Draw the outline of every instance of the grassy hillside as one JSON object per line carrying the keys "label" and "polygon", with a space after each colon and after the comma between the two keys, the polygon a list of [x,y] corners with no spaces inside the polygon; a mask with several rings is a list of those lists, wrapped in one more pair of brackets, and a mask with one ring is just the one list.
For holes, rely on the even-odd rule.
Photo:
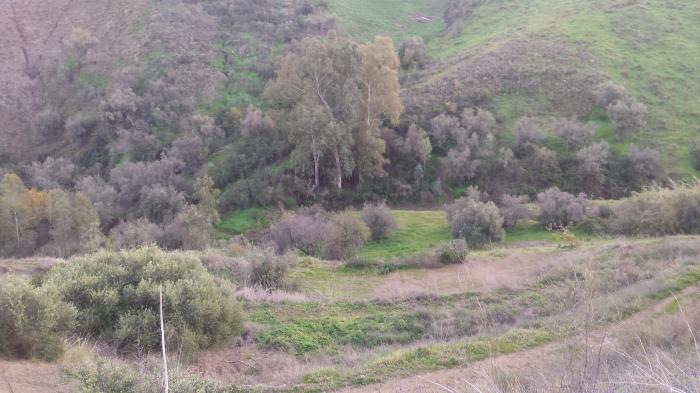
{"label": "grassy hillside", "polygon": [[[422,80],[434,85],[441,76],[459,71],[451,64],[497,50],[504,43],[514,40],[534,39],[543,42],[580,45],[593,55],[596,69],[603,75],[625,86],[633,96],[645,103],[649,110],[644,129],[631,140],[621,144],[615,144],[606,119],[594,118],[600,125],[599,136],[608,140],[615,147],[624,152],[631,143],[651,146],[661,151],[664,163],[669,172],[682,175],[697,175],[690,162],[689,150],[700,142],[700,78],[696,75],[700,65],[700,31],[700,3],[689,0],[674,1],[658,0],[615,1],[535,0],[492,0],[477,8],[460,36],[450,37],[441,21],[396,29],[397,20],[408,20],[411,14],[425,7],[432,14],[441,15],[440,1],[423,1],[401,2],[400,8],[393,2],[372,2],[372,7],[358,7],[355,1],[334,0],[333,7],[343,25],[358,39],[365,40],[373,35],[389,31],[399,41],[401,36],[420,35],[428,41],[429,54],[438,64]],[[508,121],[522,115],[558,115],[557,103],[541,97],[515,95],[495,97],[495,110],[500,119]],[[542,59],[546,64],[554,59]],[[574,62],[571,72],[577,72]]]}
{"label": "grassy hillside", "polygon": [[[446,0],[428,0],[416,1],[394,0],[375,1],[371,0],[331,0],[331,11],[336,14],[341,25],[358,40],[367,41],[379,34],[390,34],[398,43],[406,36],[419,36],[427,40],[439,37],[446,27],[442,19],[443,10],[447,2]],[[418,15],[430,18],[433,22],[419,22],[415,19]]]}

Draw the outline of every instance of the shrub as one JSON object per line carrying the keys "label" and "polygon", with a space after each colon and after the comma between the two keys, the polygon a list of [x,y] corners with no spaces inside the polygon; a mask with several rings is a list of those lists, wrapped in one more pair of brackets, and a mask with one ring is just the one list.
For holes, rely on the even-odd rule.
{"label": "shrub", "polygon": [[691,234],[700,234],[700,181],[690,184],[678,185],[673,188],[656,188],[637,193],[623,202],[615,208],[614,231],[629,235],[667,235],[680,233]]}
{"label": "shrub", "polygon": [[322,245],[324,233],[324,229],[328,219],[325,211],[318,211],[316,212],[302,212],[287,214],[278,222],[269,229],[267,233],[268,238],[274,245],[278,253],[283,253],[292,249],[296,248],[310,255],[320,256],[322,249]]}
{"label": "shrub", "polygon": [[379,240],[385,238],[396,229],[396,220],[392,214],[390,209],[383,203],[375,205],[367,204],[364,206],[362,219],[370,230],[372,240]]}
{"label": "shrub", "polygon": [[250,256],[250,280],[253,284],[258,285],[266,289],[289,289],[290,285],[289,276],[289,270],[294,261],[290,257],[273,255],[271,252],[261,252]]}
{"label": "shrub", "polygon": [[503,195],[501,204],[500,211],[504,219],[504,229],[510,229],[516,226],[518,222],[528,220],[533,216],[527,204],[531,201],[528,196],[519,196]]}
{"label": "shrub", "polygon": [[696,148],[692,150],[690,154],[691,158],[691,163],[694,169],[700,171],[700,147],[696,147]]}
{"label": "shrub", "polygon": [[426,45],[422,37],[409,37],[401,43],[398,50],[398,54],[401,61],[401,66],[403,69],[422,68],[426,64],[427,56]]}
{"label": "shrub", "polygon": [[543,226],[560,228],[575,224],[585,218],[587,209],[588,201],[584,194],[579,194],[577,197],[569,193],[560,191],[557,187],[553,187],[544,192],[538,194],[538,204],[540,209],[540,213],[538,219]]}
{"label": "shrub", "polygon": [[493,242],[500,242],[504,237],[505,233],[503,229],[503,218],[495,204],[492,202],[483,203],[467,198],[461,198],[453,204],[447,207],[448,220],[452,229],[452,234],[455,238],[465,240],[470,246]]}
{"label": "shrub", "polygon": [[646,111],[646,107],[642,104],[633,100],[621,100],[613,104],[612,104],[607,107],[608,113],[613,123],[618,138],[623,139],[629,137],[641,129]]}
{"label": "shrub", "polygon": [[48,274],[45,285],[55,291],[61,299],[73,304],[78,310],[78,329],[80,333],[97,335],[116,341],[122,350],[148,350],[157,348],[160,341],[158,324],[159,286],[163,285],[164,297],[164,311],[167,339],[172,348],[182,348],[185,354],[208,347],[226,338],[240,333],[242,321],[241,312],[238,305],[231,297],[215,284],[213,277],[205,270],[198,258],[181,253],[167,253],[155,247],[147,247],[129,251],[115,252],[103,251],[87,256],[74,258],[67,264],[54,269]]}
{"label": "shrub", "polygon": [[126,249],[155,244],[162,235],[162,229],[157,225],[145,218],[141,218],[134,221],[126,221],[119,224],[110,231],[110,238],[115,249]]}
{"label": "shrub", "polygon": [[610,105],[627,98],[628,94],[624,86],[618,85],[611,81],[609,81],[599,85],[595,91],[595,95],[596,105],[602,108],[606,108]]}
{"label": "shrub", "polygon": [[554,125],[554,129],[556,134],[565,140],[570,150],[577,150],[593,142],[595,135],[595,128],[593,124],[583,124],[573,119],[559,119]]}
{"label": "shrub", "polygon": [[268,236],[279,253],[284,252],[293,248],[297,248],[311,255],[327,259],[344,259],[350,257],[362,248],[370,236],[370,230],[361,219],[351,212],[345,212],[330,214],[317,209],[312,211],[302,211],[288,215],[279,222],[268,231]]}
{"label": "shrub", "polygon": [[455,239],[441,245],[436,252],[440,259],[443,264],[459,264],[463,262],[468,255],[469,249],[467,242],[463,239]]}
{"label": "shrub", "polygon": [[59,358],[63,352],[63,340],[75,323],[76,311],[72,306],[62,301],[50,291],[44,288],[34,288],[27,280],[11,276],[7,276],[0,279],[0,333],[0,354],[7,356],[23,358],[37,358],[50,361]]}
{"label": "shrub", "polygon": [[326,226],[325,234],[323,240],[323,257],[329,259],[344,259],[350,257],[361,249],[369,238],[370,231],[363,221],[350,212],[342,212],[332,215]]}
{"label": "shrub", "polygon": [[545,135],[533,119],[528,117],[521,117],[516,120],[513,131],[513,145],[517,148],[521,148],[528,144],[540,144],[545,139]]}

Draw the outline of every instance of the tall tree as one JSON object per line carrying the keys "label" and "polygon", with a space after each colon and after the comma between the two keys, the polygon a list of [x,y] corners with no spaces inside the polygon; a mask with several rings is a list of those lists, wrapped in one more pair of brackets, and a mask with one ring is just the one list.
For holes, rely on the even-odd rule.
{"label": "tall tree", "polygon": [[351,173],[354,168],[354,161],[352,157],[352,147],[354,143],[352,128],[356,118],[354,103],[358,94],[357,72],[360,68],[361,58],[355,46],[347,41],[329,35],[329,37],[310,37],[301,41],[297,48],[286,55],[282,61],[277,77],[266,87],[265,96],[275,107],[291,110],[298,105],[304,105],[310,108],[319,107],[332,119],[323,131],[326,149],[332,155],[335,168],[336,187],[342,189],[343,177]]}
{"label": "tall tree", "polygon": [[358,76],[361,88],[358,97],[358,113],[364,125],[359,126],[355,134],[355,149],[357,160],[357,170],[361,181],[365,177],[383,177],[386,173],[383,167],[388,161],[384,158],[385,148],[385,143],[380,134],[380,128],[384,120],[388,120],[392,123],[397,124],[404,109],[400,96],[400,84],[399,79],[400,61],[390,37],[377,36],[373,42],[359,46],[361,65]]}
{"label": "tall tree", "polygon": [[196,179],[195,186],[197,197],[198,206],[201,211],[210,218],[210,220],[213,225],[218,225],[220,221],[220,218],[217,207],[217,201],[221,191],[216,187],[213,179],[209,176],[204,176]]}
{"label": "tall tree", "polygon": [[4,176],[0,184],[0,237],[5,245],[3,249],[12,254],[33,248],[33,238],[31,229],[36,222],[33,212],[31,200],[29,193],[22,181],[17,175],[11,173]]}

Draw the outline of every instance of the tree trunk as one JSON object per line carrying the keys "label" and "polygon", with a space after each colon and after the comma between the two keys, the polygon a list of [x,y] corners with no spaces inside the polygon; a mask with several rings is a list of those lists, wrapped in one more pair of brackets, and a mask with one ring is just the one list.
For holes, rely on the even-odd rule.
{"label": "tree trunk", "polygon": [[342,189],[342,170],[340,157],[339,152],[337,147],[336,146],[333,150],[334,160],[335,158],[336,172],[336,185],[338,189]]}
{"label": "tree trunk", "polygon": [[317,147],[316,142],[316,138],[312,136],[312,151],[314,163],[314,190],[318,190],[320,186],[320,177],[319,173],[320,169],[320,154]]}
{"label": "tree trunk", "polygon": [[16,230],[16,236],[18,249],[22,248],[21,247],[20,232],[18,221],[17,213],[14,209],[13,212]]}

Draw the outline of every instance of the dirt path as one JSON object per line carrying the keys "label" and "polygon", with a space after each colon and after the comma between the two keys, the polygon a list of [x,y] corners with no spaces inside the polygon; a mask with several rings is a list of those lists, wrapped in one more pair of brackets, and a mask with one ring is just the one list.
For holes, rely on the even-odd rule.
{"label": "dirt path", "polygon": [[[584,343],[587,338],[582,334],[520,352],[499,356],[476,362],[461,368],[440,370],[402,378],[395,378],[383,383],[365,386],[349,388],[339,391],[343,393],[370,393],[393,392],[409,393],[448,392],[444,387],[451,389],[458,392],[471,391],[467,382],[477,385],[486,386],[485,377],[488,371],[494,368],[538,375],[538,369],[554,362],[561,362],[563,352],[569,345]],[[613,341],[616,335],[640,324],[663,311],[675,299],[667,298],[648,309],[638,313],[627,319],[588,333],[588,342],[594,347]],[[689,294],[699,292],[698,286],[686,289],[679,297],[684,297]]]}
{"label": "dirt path", "polygon": [[400,271],[388,275],[371,290],[370,298],[400,298],[419,293],[426,293],[441,296],[470,292],[489,292],[503,288],[516,289],[521,289],[552,274],[554,270],[568,267],[583,258],[590,258],[590,250],[583,249],[553,253],[522,250],[502,250],[502,255],[485,257],[473,258],[464,264],[448,266],[443,268],[404,272]]}
{"label": "dirt path", "polygon": [[0,393],[72,393],[79,392],[75,382],[64,381],[62,375],[60,365],[25,361],[12,361],[0,360]]}

